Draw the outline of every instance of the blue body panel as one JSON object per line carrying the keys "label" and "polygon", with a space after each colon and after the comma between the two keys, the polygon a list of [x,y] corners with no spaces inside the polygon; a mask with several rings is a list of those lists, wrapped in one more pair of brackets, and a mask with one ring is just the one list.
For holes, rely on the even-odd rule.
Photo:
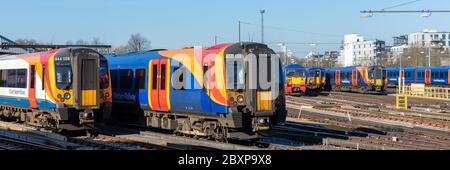
{"label": "blue body panel", "polygon": [[[145,110],[150,110],[148,98],[148,84],[149,82],[148,67],[150,60],[159,59],[170,59],[170,71],[172,75],[175,68],[181,66],[179,62],[161,55],[157,52],[151,51],[149,52],[143,52],[123,54],[116,56],[106,56],[110,64],[110,68],[112,72],[119,69],[132,69],[135,73],[137,69],[145,69],[145,89],[135,89],[136,76],[133,76],[132,80],[133,84],[131,89],[114,88],[118,84],[113,84],[113,103],[120,103]],[[222,114],[227,114],[227,106],[218,104],[211,99],[206,92],[206,91],[197,87],[201,87],[200,83],[195,79],[191,72],[186,69],[186,78],[191,80],[191,84],[186,89],[178,90],[173,88],[173,80],[170,81],[170,94],[169,92],[170,100],[170,112],[191,113]],[[119,74],[116,75],[120,78]]]}

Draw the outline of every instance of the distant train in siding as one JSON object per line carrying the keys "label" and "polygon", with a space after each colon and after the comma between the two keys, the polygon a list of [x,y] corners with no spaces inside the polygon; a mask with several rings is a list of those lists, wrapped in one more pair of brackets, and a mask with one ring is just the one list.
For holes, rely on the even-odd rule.
{"label": "distant train in siding", "polygon": [[8,120],[12,120],[24,122],[31,125],[48,128],[81,127],[80,125],[93,123],[97,120],[103,120],[108,116],[111,108],[112,94],[110,83],[108,63],[105,57],[93,50],[85,48],[64,48],[47,52],[18,55],[4,55],[0,56],[0,118]]}
{"label": "distant train in siding", "polygon": [[[231,138],[243,139],[256,137],[257,132],[268,130],[273,125],[285,122],[287,112],[285,107],[284,84],[282,77],[282,65],[274,51],[263,44],[253,43],[229,43],[201,49],[203,55],[197,54],[194,48],[186,48],[179,50],[156,50],[114,55],[107,57],[110,62],[113,92],[113,118],[117,122],[171,130],[179,134],[210,138],[222,141]],[[258,85],[255,89],[251,88],[251,82],[260,80],[260,77],[269,80],[276,85],[268,88]],[[269,60],[264,58],[257,57],[255,61],[246,63],[248,53],[257,56],[261,54],[268,56]],[[251,80],[249,77],[250,68],[256,68],[258,76]],[[244,57],[234,59],[225,57],[229,55],[240,55]],[[260,63],[268,62],[267,67],[263,68]],[[182,82],[181,86],[174,82]]]}
{"label": "distant train in siding", "polygon": [[300,65],[296,64],[289,64],[291,65],[286,65],[284,68],[284,78],[286,94],[291,95],[301,94],[305,94],[307,91],[307,69],[304,67]]}
{"label": "distant train in siding", "polygon": [[393,87],[398,86],[399,78],[404,78],[405,85],[409,85],[413,83],[419,83],[431,86],[450,87],[450,66],[441,66],[439,67],[416,67],[394,68],[387,68],[386,71],[388,86]]}
{"label": "distant train in siding", "polygon": [[363,93],[369,92],[373,92],[383,94],[385,93],[385,81],[386,77],[384,73],[385,71],[384,67],[380,66],[371,66],[367,67],[363,66],[356,67],[347,67],[341,68],[327,69],[327,85],[326,89],[338,91],[351,91]]}

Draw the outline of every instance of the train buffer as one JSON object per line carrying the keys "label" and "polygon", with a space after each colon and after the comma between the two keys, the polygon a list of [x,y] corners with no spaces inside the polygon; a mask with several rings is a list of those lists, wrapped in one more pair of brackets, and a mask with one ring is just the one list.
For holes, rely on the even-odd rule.
{"label": "train buffer", "polygon": [[408,107],[408,98],[418,98],[434,100],[449,101],[450,101],[450,88],[440,87],[428,87],[423,84],[412,84],[408,86],[400,86],[396,95],[396,105],[397,109],[407,109]]}

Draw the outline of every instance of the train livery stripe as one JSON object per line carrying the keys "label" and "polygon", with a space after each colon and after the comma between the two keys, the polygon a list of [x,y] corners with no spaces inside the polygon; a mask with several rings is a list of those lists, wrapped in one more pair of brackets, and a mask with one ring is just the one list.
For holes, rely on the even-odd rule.
{"label": "train livery stripe", "polygon": [[369,83],[369,78],[367,73],[368,69],[367,67],[358,67],[357,69],[359,72],[364,82],[364,83],[369,84],[370,82]]}
{"label": "train livery stripe", "polygon": [[151,90],[152,86],[151,87],[152,83],[152,77],[151,79],[152,73],[152,61],[154,60],[150,60],[148,66],[148,82],[147,86],[148,92],[148,96],[147,94],[149,109],[151,110],[153,109],[152,100],[152,94]]}
{"label": "train livery stripe", "polygon": [[166,74],[167,74],[166,77],[166,98],[167,110],[170,110],[171,109],[170,96],[171,82],[170,84],[171,80],[171,72],[170,74],[171,68],[171,64],[169,59],[167,59]]}

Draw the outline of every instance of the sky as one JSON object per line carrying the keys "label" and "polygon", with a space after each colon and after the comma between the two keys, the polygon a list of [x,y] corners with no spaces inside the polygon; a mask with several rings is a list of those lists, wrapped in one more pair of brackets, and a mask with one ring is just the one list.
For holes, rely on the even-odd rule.
{"label": "sky", "polygon": [[[320,52],[327,50],[338,50],[345,34],[354,33],[359,34],[369,39],[378,39],[385,40],[388,45],[393,42],[392,37],[419,31],[429,28],[445,31],[450,31],[450,13],[434,13],[430,18],[423,18],[416,14],[376,14],[371,18],[362,18],[360,10],[378,10],[411,0],[224,0],[220,1],[212,0],[74,0],[16,0],[12,1],[2,0],[1,5],[1,16],[0,34],[14,40],[21,38],[33,39],[43,43],[64,44],[68,41],[74,42],[80,39],[89,40],[98,37],[102,42],[116,46],[125,44],[132,33],[139,33],[151,41],[151,48],[177,49],[183,47],[196,45],[209,46],[214,45],[214,37],[218,36],[218,43],[233,42],[238,42],[238,21],[243,21],[251,24],[243,24],[241,28],[242,41],[261,41],[261,17],[259,10],[264,9],[265,40],[276,52],[280,49],[274,42],[316,43],[317,46],[288,44],[288,49],[292,50],[297,57],[302,57],[311,51]],[[450,0],[422,0],[415,3],[391,10],[450,10]]]}

